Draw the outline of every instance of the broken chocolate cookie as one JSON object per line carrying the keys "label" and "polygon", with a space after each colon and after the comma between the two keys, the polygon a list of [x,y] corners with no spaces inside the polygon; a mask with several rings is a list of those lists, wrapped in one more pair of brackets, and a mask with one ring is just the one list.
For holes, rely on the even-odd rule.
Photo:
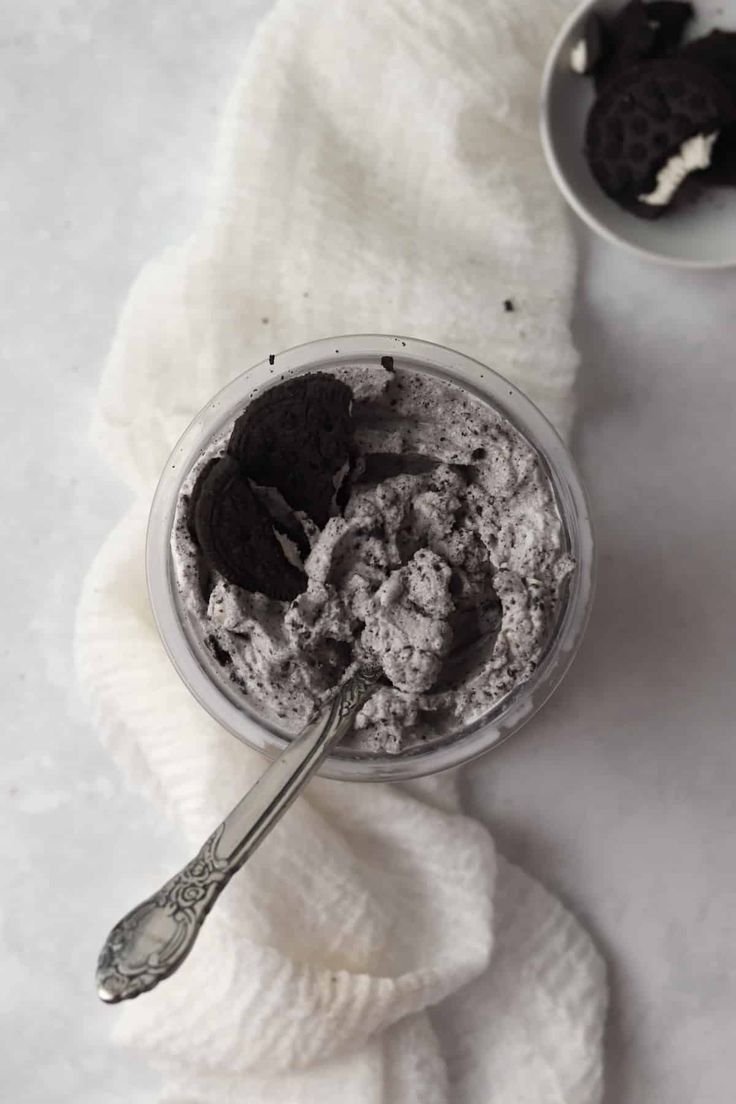
{"label": "broken chocolate cookie", "polygon": [[593,106],[586,129],[585,150],[593,174],[604,191],[621,206],[643,217],[653,218],[662,213],[687,175],[708,166],[712,147],[721,129],[736,119],[734,99],[725,85],[707,70],[692,62],[674,58],[649,62],[626,70],[609,84]]}
{"label": "broken chocolate cookie", "polygon": [[323,373],[313,373],[291,379],[270,388],[255,399],[235,423],[228,447],[228,453],[254,482],[277,489],[292,509],[304,511],[322,528],[331,514],[335,494],[347,465],[352,438],[351,389],[340,381]]}
{"label": "broken chocolate cookie", "polygon": [[254,591],[282,601],[290,601],[306,588],[306,576],[286,556],[273,530],[272,521],[237,463],[228,455],[214,461],[203,470],[193,510],[193,526],[197,542],[206,561],[229,582],[250,591]]}

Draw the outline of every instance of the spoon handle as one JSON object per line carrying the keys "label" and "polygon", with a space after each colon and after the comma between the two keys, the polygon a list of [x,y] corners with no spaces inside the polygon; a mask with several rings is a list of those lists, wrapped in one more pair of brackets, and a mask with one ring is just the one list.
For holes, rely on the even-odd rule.
{"label": "spoon handle", "polygon": [[98,997],[109,1004],[132,998],[149,990],[176,971],[191,950],[203,923],[225,886],[265,838],[305,785],[333,744],[346,733],[356,712],[376,688],[381,669],[362,667],[343,685],[330,703],[276,759],[207,840],[196,856],[158,891],[129,912],[112,929],[99,956],[96,975]]}

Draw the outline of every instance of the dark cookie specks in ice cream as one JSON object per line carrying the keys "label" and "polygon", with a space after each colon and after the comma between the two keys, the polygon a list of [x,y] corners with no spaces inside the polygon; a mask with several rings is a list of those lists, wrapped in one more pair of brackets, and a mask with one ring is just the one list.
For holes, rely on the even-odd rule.
{"label": "dark cookie specks in ice cream", "polygon": [[286,731],[296,733],[367,651],[380,657],[387,681],[359,712],[347,742],[363,751],[395,753],[460,730],[529,678],[544,653],[561,611],[572,563],[552,487],[541,458],[523,436],[492,406],[445,379],[401,368],[398,364],[345,365],[324,373],[294,377],[259,394],[227,432],[214,439],[192,468],[181,490],[172,537],[173,560],[182,605],[217,659],[221,673],[257,709]]}

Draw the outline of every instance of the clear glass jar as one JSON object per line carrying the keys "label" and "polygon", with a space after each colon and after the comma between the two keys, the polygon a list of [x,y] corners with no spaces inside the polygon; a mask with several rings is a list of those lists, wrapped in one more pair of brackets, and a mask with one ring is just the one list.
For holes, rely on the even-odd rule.
{"label": "clear glass jar", "polygon": [[430,342],[391,336],[358,335],[318,340],[291,349],[246,371],[218,393],[194,419],[173,450],[159,482],[152,505],[147,533],[146,564],[149,595],[154,617],[167,652],[184,683],[210,715],[240,740],[273,758],[281,752],[290,736],[252,708],[225,678],[182,611],[173,572],[170,538],[179,489],[195,461],[213,437],[227,427],[257,393],[283,375],[317,371],[344,363],[377,365],[382,356],[391,355],[397,367],[432,374],[460,384],[504,415],[536,449],[546,466],[577,567],[570,579],[567,597],[544,655],[530,679],[507,694],[490,711],[453,736],[394,755],[364,753],[338,747],[325,759],[319,773],[330,778],[358,781],[397,781],[430,774],[464,764],[505,740],[533,716],[561,681],[580,643],[588,618],[594,586],[594,545],[586,497],[571,456],[552,426],[531,402],[507,380],[472,358]]}

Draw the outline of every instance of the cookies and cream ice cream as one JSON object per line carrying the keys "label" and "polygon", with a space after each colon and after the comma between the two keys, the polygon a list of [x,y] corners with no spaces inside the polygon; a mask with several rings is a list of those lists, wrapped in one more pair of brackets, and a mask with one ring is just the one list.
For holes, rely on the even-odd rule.
{"label": "cookies and cream ice cream", "polygon": [[[460,386],[430,374],[404,370],[385,357],[382,365],[344,365],[324,374],[302,377],[301,391],[275,388],[258,397],[258,418],[243,417],[212,442],[184,480],[170,542],[181,604],[226,677],[252,708],[286,731],[296,733],[365,655],[379,656],[386,681],[363,706],[346,740],[361,751],[395,753],[449,735],[481,716],[533,672],[545,650],[564,601],[565,579],[574,568],[549,477],[536,451],[498,411]],[[301,473],[293,459],[300,435],[308,434]],[[279,452],[279,435],[287,434],[288,464]],[[339,453],[346,436],[350,441],[346,457]],[[307,418],[298,403],[311,403]],[[297,503],[310,502],[311,516]]]}

